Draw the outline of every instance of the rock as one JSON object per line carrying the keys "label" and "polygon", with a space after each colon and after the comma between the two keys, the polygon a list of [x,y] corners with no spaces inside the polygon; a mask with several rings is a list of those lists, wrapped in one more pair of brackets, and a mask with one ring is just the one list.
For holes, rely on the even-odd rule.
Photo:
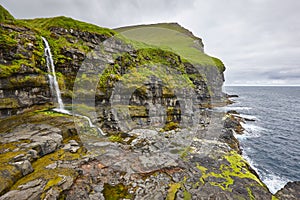
{"label": "rock", "polygon": [[78,143],[74,140],[70,140],[68,144],[64,145],[63,149],[71,152],[72,153],[76,153],[79,148],[80,150],[80,147]]}
{"label": "rock", "polygon": [[226,94],[227,98],[238,98],[239,96],[235,94],[231,95],[230,94]]}
{"label": "rock", "polygon": [[46,183],[46,181],[39,179],[40,180],[36,180],[29,182],[26,184],[19,187],[22,190],[12,190],[0,197],[0,200],[10,200],[14,199],[23,200],[29,200],[27,199],[34,200],[39,200],[44,188]]}
{"label": "rock", "polygon": [[300,182],[298,181],[294,181],[296,182],[290,182],[285,185],[284,188],[283,188],[276,193],[275,196],[280,200],[299,200],[300,198]]}
{"label": "rock", "polygon": [[52,189],[48,190],[45,196],[44,200],[57,200],[60,194],[60,191],[59,190],[55,188],[50,188]]}
{"label": "rock", "polygon": [[32,167],[31,163],[27,160],[23,161],[19,161],[12,164],[14,165],[21,171],[23,176],[27,176],[25,175],[29,174],[35,170]]}

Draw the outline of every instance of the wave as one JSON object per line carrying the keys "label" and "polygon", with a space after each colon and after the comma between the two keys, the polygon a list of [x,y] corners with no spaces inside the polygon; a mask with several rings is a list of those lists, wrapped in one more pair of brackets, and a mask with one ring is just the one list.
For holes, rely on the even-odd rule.
{"label": "wave", "polygon": [[264,175],[261,176],[262,182],[265,183],[268,188],[272,194],[274,194],[279,190],[283,188],[290,180],[284,178],[276,175],[273,173],[269,171],[268,170],[268,174]]}
{"label": "wave", "polygon": [[254,124],[246,123],[245,123],[242,125],[244,129],[245,129],[244,134],[240,135],[236,135],[237,139],[253,138],[257,138],[260,137],[262,132],[267,130],[263,128],[255,125]]}
{"label": "wave", "polygon": [[256,116],[245,114],[239,114],[240,117],[251,120],[259,121],[259,120]]}
{"label": "wave", "polygon": [[272,171],[266,170],[266,172],[263,172],[259,170],[256,166],[256,163],[248,156],[246,152],[245,153],[244,151],[243,156],[247,162],[248,162],[252,169],[256,171],[256,172],[259,176],[261,180],[268,188],[271,193],[274,194],[285,186],[290,180],[287,179],[274,174]]}
{"label": "wave", "polygon": [[230,110],[238,111],[247,110],[247,111],[252,109],[251,107],[235,106],[236,107],[232,106],[233,107],[229,106],[224,106],[226,107],[219,107],[213,108],[213,110],[223,112],[232,111]]}
{"label": "wave", "polygon": [[251,110],[252,108],[251,107],[241,106],[234,106],[230,107],[225,107],[229,110],[233,110],[237,111],[246,110]]}

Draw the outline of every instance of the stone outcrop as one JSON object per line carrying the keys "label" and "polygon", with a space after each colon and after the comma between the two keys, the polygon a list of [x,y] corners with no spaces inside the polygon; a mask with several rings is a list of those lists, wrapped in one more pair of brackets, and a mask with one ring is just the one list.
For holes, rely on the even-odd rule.
{"label": "stone outcrop", "polygon": [[300,192],[299,194],[300,188],[300,182],[298,181],[294,181],[296,182],[290,182],[285,185],[285,187],[278,191],[275,195],[278,199],[282,199],[295,200],[300,199]]}

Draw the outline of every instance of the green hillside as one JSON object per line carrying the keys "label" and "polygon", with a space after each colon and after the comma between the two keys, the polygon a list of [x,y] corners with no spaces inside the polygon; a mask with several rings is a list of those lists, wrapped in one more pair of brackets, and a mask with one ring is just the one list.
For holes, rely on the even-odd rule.
{"label": "green hillside", "polygon": [[125,37],[129,39],[137,41],[156,46],[162,49],[169,50],[173,51],[178,54],[187,61],[205,66],[217,66],[222,73],[225,69],[223,63],[218,59],[210,56],[204,53],[201,39],[200,39],[195,36],[189,31],[185,29],[179,25],[175,23],[160,23],[162,24],[144,25],[127,27],[115,29],[116,31],[120,33]]}
{"label": "green hillside", "polygon": [[14,19],[14,18],[4,7],[0,5],[0,22],[13,21]]}
{"label": "green hillside", "polygon": [[21,20],[26,23],[33,28],[48,30],[53,27],[57,27],[76,30],[85,31],[92,33],[104,34],[105,35],[110,36],[114,35],[114,31],[110,29],[106,28],[103,28],[96,25],[84,22],[79,21],[68,17],[60,16],[59,17],[47,18],[39,18],[27,20]]}

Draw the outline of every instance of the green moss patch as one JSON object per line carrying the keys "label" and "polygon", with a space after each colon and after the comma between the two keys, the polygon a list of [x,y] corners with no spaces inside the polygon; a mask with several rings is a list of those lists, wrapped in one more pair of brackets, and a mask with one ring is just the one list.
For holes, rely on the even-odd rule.
{"label": "green moss patch", "polygon": [[197,165],[197,168],[201,171],[202,175],[200,181],[204,184],[210,176],[211,177],[218,178],[219,180],[223,180],[224,181],[213,182],[209,182],[211,185],[220,187],[223,190],[231,191],[232,190],[230,186],[234,184],[234,177],[245,179],[249,179],[253,180],[259,184],[260,186],[265,187],[265,185],[249,170],[249,166],[245,160],[238,153],[234,151],[232,151],[223,157],[229,162],[229,165],[225,164],[220,165],[219,173],[213,172],[208,172],[209,170],[203,166]]}
{"label": "green moss patch", "polygon": [[128,187],[122,184],[118,184],[114,186],[113,186],[109,184],[105,183],[104,186],[103,194],[105,199],[108,200],[112,200],[127,199],[131,199],[132,197],[132,195],[128,193]]}
{"label": "green moss patch", "polygon": [[20,65],[10,65],[8,66],[0,64],[0,78],[4,78],[12,76],[12,75],[17,73],[17,71],[18,73],[21,67]]}
{"label": "green moss patch", "polygon": [[11,98],[0,98],[0,109],[3,109],[16,108],[20,107],[18,102],[17,99]]}
{"label": "green moss patch", "polygon": [[174,200],[177,192],[178,190],[181,186],[181,184],[179,183],[173,183],[171,184],[170,185],[170,189],[169,187],[167,198],[165,199],[170,200]]}

